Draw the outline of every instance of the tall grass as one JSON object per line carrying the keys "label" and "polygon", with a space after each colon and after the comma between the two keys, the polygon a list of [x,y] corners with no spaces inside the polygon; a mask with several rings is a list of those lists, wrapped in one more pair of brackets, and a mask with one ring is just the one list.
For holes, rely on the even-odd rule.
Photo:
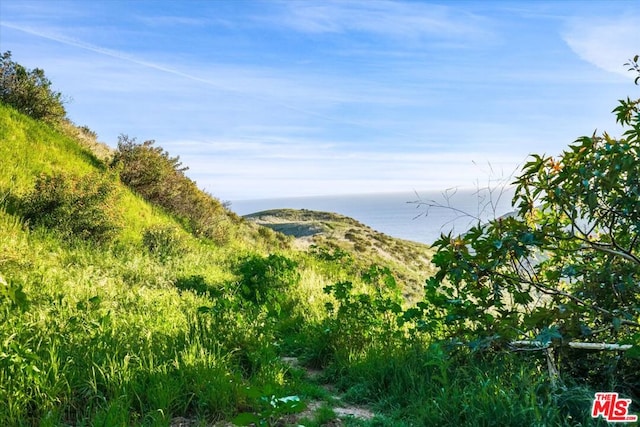
{"label": "tall grass", "polygon": [[0,170],[0,182],[2,186],[1,190],[6,190],[10,188],[17,193],[21,193],[30,189],[36,176],[41,173],[50,173],[57,170],[63,170],[69,173],[79,175],[88,173],[102,164],[89,151],[82,148],[72,139],[56,132],[47,124],[39,122],[21,114],[4,104],[0,104],[0,134],[3,135],[0,145],[0,156],[3,160],[3,166]]}
{"label": "tall grass", "polygon": [[587,388],[575,386],[553,391],[546,373],[541,371],[539,362],[521,354],[496,357],[471,358],[465,354],[457,354],[446,351],[440,346],[406,348],[382,355],[371,352],[367,358],[342,370],[338,385],[345,390],[345,398],[350,401],[371,404],[387,415],[380,420],[383,425],[455,425],[463,426],[484,425],[507,426],[513,425],[546,426],[597,425],[590,415],[593,392]]}
{"label": "tall grass", "polygon": [[283,370],[269,346],[268,337],[258,328],[259,317],[245,316],[244,322],[233,326],[230,312],[223,320],[197,310],[212,303],[210,299],[188,292],[180,292],[172,286],[170,270],[150,257],[127,257],[118,261],[116,255],[80,245],[62,250],[27,274],[7,270],[5,277],[9,286],[20,287],[26,296],[26,303],[19,305],[7,298],[3,298],[0,316],[0,398],[8,406],[0,412],[0,425],[27,425],[44,420],[54,423],[83,420],[92,425],[129,424],[161,419],[167,421],[173,416],[188,414],[210,420],[230,417],[244,402],[242,391],[247,382],[283,382]]}

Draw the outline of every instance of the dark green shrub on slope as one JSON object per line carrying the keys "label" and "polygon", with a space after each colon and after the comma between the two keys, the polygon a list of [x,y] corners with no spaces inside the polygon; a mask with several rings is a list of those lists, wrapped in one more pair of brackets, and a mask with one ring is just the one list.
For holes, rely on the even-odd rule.
{"label": "dark green shrub on slope", "polygon": [[146,141],[140,145],[136,140],[123,135],[119,139],[118,148],[111,165],[118,168],[122,182],[131,188],[147,200],[165,209],[178,217],[189,230],[196,235],[210,238],[218,243],[226,243],[231,239],[233,230],[231,219],[221,203],[213,197],[199,189],[195,183],[183,174],[188,168],[183,166],[177,157],[171,157],[163,148],[154,146],[155,141]]}
{"label": "dark green shrub on slope", "polygon": [[52,90],[50,81],[46,78],[43,70],[38,68],[30,70],[11,60],[11,52],[7,51],[0,56],[0,101],[13,107],[19,111],[36,119],[41,119],[49,121],[59,121],[66,116],[61,93]]}
{"label": "dark green shrub on slope", "polygon": [[115,184],[109,177],[96,173],[81,177],[77,177],[62,173],[51,175],[42,174],[37,179],[34,187],[19,203],[19,211],[32,227],[40,226],[56,230],[66,237],[73,237],[100,242],[111,240],[120,228],[117,212],[113,209],[115,196]]}

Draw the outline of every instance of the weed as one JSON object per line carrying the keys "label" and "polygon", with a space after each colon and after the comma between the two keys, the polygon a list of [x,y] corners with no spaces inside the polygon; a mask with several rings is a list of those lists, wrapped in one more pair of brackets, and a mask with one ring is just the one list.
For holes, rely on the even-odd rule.
{"label": "weed", "polygon": [[277,397],[269,387],[265,388],[254,388],[248,387],[245,391],[247,396],[253,401],[257,408],[256,413],[245,412],[238,415],[233,419],[234,424],[242,426],[252,425],[268,427],[277,425],[278,421],[285,415],[302,412],[307,406],[301,401],[299,396],[293,395],[281,397]]}
{"label": "weed", "polygon": [[287,306],[287,291],[298,283],[300,278],[296,262],[282,255],[272,254],[266,257],[256,255],[250,256],[241,261],[236,271],[240,276],[240,295],[248,301],[254,304],[264,306],[271,312],[279,315],[284,310],[289,313],[291,308]]}
{"label": "weed", "polygon": [[180,231],[178,227],[170,225],[155,225],[145,230],[143,236],[142,241],[147,250],[162,261],[167,261],[168,259],[182,255],[187,251],[186,240]]}

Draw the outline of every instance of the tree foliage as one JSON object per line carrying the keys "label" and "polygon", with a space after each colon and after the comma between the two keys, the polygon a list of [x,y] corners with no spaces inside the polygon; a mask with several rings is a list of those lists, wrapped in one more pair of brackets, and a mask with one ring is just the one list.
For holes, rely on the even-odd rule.
{"label": "tree foliage", "polygon": [[0,101],[9,105],[21,112],[34,118],[55,122],[65,118],[66,114],[61,93],[51,89],[51,82],[47,79],[43,70],[38,68],[30,70],[11,60],[11,51],[6,51],[0,57]]}
{"label": "tree foliage", "polygon": [[[499,218],[486,223],[479,223],[462,236],[444,235],[435,243],[437,252],[433,260],[439,271],[427,282],[425,302],[420,304],[421,315],[434,325],[442,320],[447,335],[477,348],[514,339],[531,339],[543,342],[573,340],[612,340],[636,344],[634,353],[640,343],[640,172],[640,140],[639,99],[621,99],[614,111],[617,120],[624,128],[620,138],[615,138],[606,133],[580,137],[558,156],[533,155],[514,182],[516,189],[513,201],[517,215]],[[632,69],[638,70],[637,55],[631,63]]]}

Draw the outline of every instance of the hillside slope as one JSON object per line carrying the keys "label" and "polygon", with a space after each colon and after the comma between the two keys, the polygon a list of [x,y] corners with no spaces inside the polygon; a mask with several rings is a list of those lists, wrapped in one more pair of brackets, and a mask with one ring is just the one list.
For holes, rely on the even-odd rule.
{"label": "hillside slope", "polygon": [[391,237],[353,219],[336,213],[307,210],[283,209],[275,209],[244,215],[248,220],[295,238],[294,246],[307,251],[316,247],[339,248],[352,254],[364,264],[378,264],[390,267],[403,285],[403,295],[409,301],[414,301],[422,297],[422,288],[426,279],[432,271],[431,259],[433,251],[429,246],[419,243]]}
{"label": "hillside slope", "polygon": [[[337,282],[354,282],[354,296],[368,292],[360,273],[371,263],[394,261],[389,255],[395,242],[349,219],[328,214],[313,214],[337,233],[314,237],[314,244],[325,251],[344,247],[354,262],[348,265],[332,261],[310,247],[293,248],[292,238],[226,212],[233,238],[223,244],[191,233],[174,214],[151,204],[121,183],[117,173],[66,132],[23,115],[0,104],[0,261],[0,403],[0,425],[171,425],[176,418],[203,424],[231,418],[243,411],[259,412],[263,401],[255,397],[256,389],[277,396],[299,395],[306,400],[323,392],[297,374],[280,357],[293,354],[326,366],[343,350],[342,335],[330,333],[335,322],[324,304],[337,300],[322,289]],[[51,214],[50,207],[33,202],[39,191],[64,208],[55,214],[82,214],[92,199],[77,198],[93,186],[93,180],[107,182],[115,195],[103,208],[120,220],[113,240],[96,241],[62,231],[54,221],[45,226],[37,215],[25,216],[25,206]],[[358,239],[369,248],[364,251],[353,243]],[[38,182],[54,184],[39,190]],[[400,277],[410,274],[404,270],[393,273]],[[89,221],[102,219],[94,212]],[[58,175],[58,181],[45,178]]]}
{"label": "hillside slope", "polygon": [[[0,133],[2,140],[0,147],[0,157],[3,161],[0,170],[0,201],[7,201],[13,198],[21,198],[32,189],[38,176],[62,173],[80,179],[94,173],[101,174],[106,173],[107,168],[93,153],[65,134],[54,129],[49,125],[32,119],[19,113],[11,108],[0,104]],[[118,211],[124,226],[120,238],[126,240],[139,240],[143,229],[154,225],[171,223],[169,217],[160,210],[146,203],[130,191],[116,182],[119,199]]]}

